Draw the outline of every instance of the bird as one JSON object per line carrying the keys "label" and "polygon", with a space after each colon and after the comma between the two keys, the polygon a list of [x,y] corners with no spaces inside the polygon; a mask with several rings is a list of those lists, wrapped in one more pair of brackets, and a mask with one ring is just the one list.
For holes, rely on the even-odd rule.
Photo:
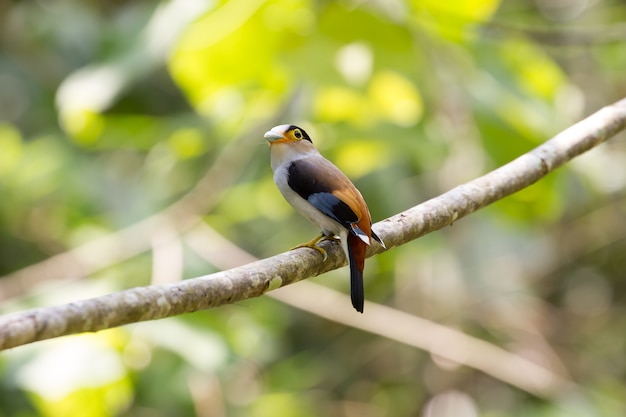
{"label": "bird", "polygon": [[371,216],[365,201],[359,191],[345,174],[332,163],[321,155],[304,129],[292,124],[282,124],[274,127],[263,135],[270,147],[271,166],[274,173],[274,180],[279,190],[288,203],[298,212],[321,229],[321,233],[309,242],[297,246],[291,249],[306,247],[319,251],[325,261],[327,257],[326,251],[317,244],[321,241],[334,239],[338,236],[349,264],[351,301],[353,306],[358,312],[363,313],[364,307],[364,293],[363,274],[366,249],[371,243],[372,238],[385,248],[384,242],[372,229]]}

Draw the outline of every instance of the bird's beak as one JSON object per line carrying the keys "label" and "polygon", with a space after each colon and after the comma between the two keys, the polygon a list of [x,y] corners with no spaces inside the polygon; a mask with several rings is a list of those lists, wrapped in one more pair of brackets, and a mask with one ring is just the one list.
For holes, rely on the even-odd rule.
{"label": "bird's beak", "polygon": [[264,138],[268,140],[268,142],[273,142],[281,139],[285,139],[284,135],[281,133],[276,132],[272,130],[270,130],[264,134]]}

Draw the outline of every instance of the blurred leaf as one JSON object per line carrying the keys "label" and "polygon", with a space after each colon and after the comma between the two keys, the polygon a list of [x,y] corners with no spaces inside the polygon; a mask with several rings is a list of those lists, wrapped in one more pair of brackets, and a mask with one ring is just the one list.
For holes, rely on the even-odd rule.
{"label": "blurred leaf", "polygon": [[422,118],[423,106],[421,98],[417,89],[409,80],[399,74],[388,71],[381,71],[374,76],[369,87],[369,93],[374,105],[382,116],[388,120],[398,125],[407,127],[414,125]]}
{"label": "blurred leaf", "polygon": [[444,2],[433,0],[413,0],[409,3],[414,7],[415,15],[419,23],[429,30],[433,30],[438,35],[445,39],[456,42],[461,42],[467,39],[468,33],[468,29],[473,25],[487,21],[491,18],[500,4],[500,0],[473,0],[469,1],[459,0]]}
{"label": "blurred leaf", "polygon": [[356,124],[364,123],[368,119],[369,113],[367,104],[363,95],[347,87],[330,86],[320,88],[315,99],[315,103],[316,115],[320,121],[329,122],[340,122],[344,121]]}
{"label": "blurred leaf", "polygon": [[8,124],[0,123],[0,180],[9,173],[18,165],[22,155],[23,150],[21,134],[16,128]]}
{"label": "blurred leaf", "polygon": [[63,123],[67,131],[76,142],[84,146],[89,146],[95,144],[99,139],[104,128],[104,121],[102,116],[98,113],[88,110],[78,110],[80,111],[68,112],[63,115]]}
{"label": "blurred leaf", "polygon": [[252,417],[287,417],[296,415],[304,417],[311,417],[317,415],[309,409],[305,396],[294,392],[284,393],[276,393],[265,395],[255,402],[250,408],[249,415]]}
{"label": "blurred leaf", "polygon": [[374,170],[386,167],[391,159],[391,154],[388,149],[383,144],[372,142],[367,142],[363,140],[359,140],[346,144],[342,145],[340,149],[337,153],[337,157],[335,162],[350,178],[357,179]]}
{"label": "blurred leaf", "polygon": [[180,41],[170,61],[170,69],[173,77],[201,113],[221,119],[236,121],[253,108],[258,112],[263,106],[269,111],[276,106],[281,95],[290,84],[288,76],[275,59],[279,49],[299,40],[302,32],[306,32],[313,21],[302,16],[310,16],[307,2],[296,0],[258,1],[237,0],[228,2],[195,22]]}
{"label": "blurred leaf", "polygon": [[117,413],[129,405],[132,398],[132,386],[118,355],[106,341],[106,332],[95,336],[77,336],[57,341],[27,363],[20,372],[19,377],[20,384],[32,393],[34,400],[42,415],[52,417],[72,415],[83,416],[106,416]]}
{"label": "blurred leaf", "polygon": [[12,176],[10,184],[15,191],[25,190],[27,191],[19,194],[31,202],[47,195],[56,190],[61,184],[63,173],[63,167],[70,162],[70,158],[64,150],[62,146],[58,141],[56,137],[48,136],[50,137],[42,137],[30,141],[24,149],[24,156]]}
{"label": "blurred leaf", "polygon": [[199,130],[191,128],[186,128],[175,131],[168,139],[169,144],[172,149],[180,159],[187,159],[199,156],[206,151],[206,143],[202,134]]}

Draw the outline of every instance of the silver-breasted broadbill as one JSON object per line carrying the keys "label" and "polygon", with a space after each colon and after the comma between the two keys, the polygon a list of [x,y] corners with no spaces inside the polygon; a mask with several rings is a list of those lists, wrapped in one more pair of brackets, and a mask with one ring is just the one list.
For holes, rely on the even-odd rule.
{"label": "silver-breasted broadbill", "polygon": [[271,165],[274,172],[274,181],[285,199],[301,214],[321,229],[321,234],[309,242],[296,247],[307,247],[317,250],[326,258],[326,252],[316,244],[323,239],[330,239],[338,236],[349,263],[351,296],[352,304],[356,310],[362,313],[364,306],[364,293],[363,274],[366,250],[372,238],[384,246],[383,242],[372,229],[371,217],[367,206],[361,194],[344,173],[322,156],[314,146],[310,137],[303,129],[293,125],[279,125],[266,132],[264,136],[270,144]]}

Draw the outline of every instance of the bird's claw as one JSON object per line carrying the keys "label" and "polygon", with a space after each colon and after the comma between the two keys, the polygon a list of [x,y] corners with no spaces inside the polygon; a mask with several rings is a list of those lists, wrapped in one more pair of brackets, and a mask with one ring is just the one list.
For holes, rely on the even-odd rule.
{"label": "bird's claw", "polygon": [[317,245],[317,243],[323,240],[332,239],[324,234],[320,234],[310,241],[306,243],[300,244],[290,249],[293,250],[300,248],[309,248],[315,250],[320,253],[323,257],[323,261],[326,261],[328,257],[327,253],[324,249]]}

